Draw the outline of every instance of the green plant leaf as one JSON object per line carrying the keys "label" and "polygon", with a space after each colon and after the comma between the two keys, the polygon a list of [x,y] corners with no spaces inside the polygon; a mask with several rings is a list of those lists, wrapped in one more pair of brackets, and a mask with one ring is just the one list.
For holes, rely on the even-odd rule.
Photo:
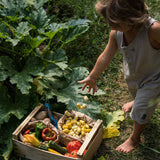
{"label": "green plant leaf", "polygon": [[40,46],[42,42],[44,42],[46,39],[46,37],[38,36],[36,37],[32,38],[34,37],[29,37],[25,38],[26,43],[27,43],[31,46],[32,50],[31,51],[36,48]]}
{"label": "green plant leaf", "polygon": [[29,5],[35,5],[35,0],[25,0],[23,1]]}
{"label": "green plant leaf", "polygon": [[12,8],[16,8],[14,1],[15,0],[8,0],[10,1],[6,0],[1,0],[0,3],[3,7],[8,9],[9,10],[14,9]]}
{"label": "green plant leaf", "polygon": [[[2,156],[4,157],[4,160],[9,160],[11,152],[12,152],[13,148],[12,142],[10,138],[10,142],[7,143],[7,145],[6,149],[3,154]],[[9,139],[8,137],[7,141]]]}
{"label": "green plant leaf", "polygon": [[[102,107],[103,106],[99,103],[94,101],[90,101],[86,102],[84,101],[83,96],[77,97],[79,96],[75,97],[77,96],[73,97],[73,99],[70,99],[69,104],[68,102],[67,109],[70,110],[74,110],[85,114],[92,118],[92,119],[96,121],[99,117],[100,119],[100,110]],[[84,109],[78,109],[77,107],[77,103],[80,103],[81,105],[85,104],[88,106]]]}
{"label": "green plant leaf", "polygon": [[88,23],[91,21],[83,19],[79,19],[77,20],[71,20],[65,23],[58,23],[60,24],[55,23],[51,23],[48,28],[51,31],[44,33],[46,32],[42,33],[48,37],[50,38],[48,39],[53,39],[54,36],[59,32],[61,32],[60,35],[59,39],[61,39],[63,43],[68,43],[73,40],[78,36],[87,31],[89,27]]}
{"label": "green plant leaf", "polygon": [[106,120],[107,126],[114,127],[112,126],[117,126],[118,128],[119,122],[120,122],[124,120],[124,112],[121,110],[116,110],[118,111],[108,112],[106,113],[107,121]]}
{"label": "green plant leaf", "polygon": [[104,155],[106,156],[102,156],[97,159],[98,160],[106,160],[104,159],[108,158],[108,154]]}
{"label": "green plant leaf", "polygon": [[38,8],[43,7],[44,4],[50,0],[36,0],[35,3],[34,7],[37,9],[40,9]]}
{"label": "green plant leaf", "polygon": [[39,100],[37,98],[38,96],[35,91],[36,91],[36,87],[32,88],[32,89],[29,95],[25,95],[20,92],[19,90],[13,89],[11,93],[9,90],[8,90],[6,85],[0,84],[0,127],[3,123],[7,123],[12,116],[14,116],[18,119],[19,119],[23,118],[26,113],[30,112],[33,108],[35,106],[39,103]]}
{"label": "green plant leaf", "polygon": [[25,0],[23,1],[29,5],[33,6],[37,9],[41,8],[39,7],[43,7],[43,5],[47,2],[49,1],[47,0]]}
{"label": "green plant leaf", "polygon": [[0,33],[0,38],[6,39],[4,38],[8,37],[6,36],[2,33]]}
{"label": "green plant leaf", "polygon": [[58,66],[61,70],[63,70],[67,69],[68,65],[67,62],[68,64],[68,56],[67,58],[65,50],[61,49],[57,49],[56,51],[52,52],[50,52],[46,53],[44,58],[48,61],[48,62],[53,63]]}
{"label": "green plant leaf", "polygon": [[[23,103],[26,102],[27,99],[24,101],[23,97],[24,98],[24,96],[22,96],[19,100],[17,99],[18,102],[15,106],[14,103],[13,104],[12,100],[9,94],[8,95],[8,91],[6,87],[7,86],[0,85],[0,100],[1,98],[0,105],[0,125],[4,123],[4,122],[8,122],[9,119],[11,115],[15,115],[18,119],[20,119],[24,116],[25,112],[26,114],[25,107],[23,109],[21,105],[20,107],[20,103],[22,105],[21,99],[22,101],[22,98],[24,102]],[[26,99],[28,97],[25,97]],[[19,106],[18,104],[19,103]]]}
{"label": "green plant leaf", "polygon": [[51,23],[48,27],[49,31],[45,32],[43,31],[45,30],[41,30],[42,32],[41,33],[46,36],[51,40],[53,39],[56,34],[65,28],[67,28],[65,24],[66,23],[59,23],[61,24],[55,23]]}
{"label": "green plant leaf", "polygon": [[16,71],[15,66],[12,59],[7,56],[0,56],[0,81],[4,81],[5,80],[9,77],[16,73]]}
{"label": "green plant leaf", "polygon": [[1,158],[5,160],[13,159],[10,154],[11,154],[13,148],[12,139],[12,134],[14,131],[22,121],[22,119],[20,120],[15,117],[16,116],[11,116],[10,121],[9,119],[8,123],[4,123],[1,127],[1,131],[0,134],[1,132],[0,141],[0,153],[2,153],[0,157],[1,160]]}
{"label": "green plant leaf", "polygon": [[41,33],[43,33],[44,32],[46,27],[48,27],[50,20],[46,13],[46,12],[42,7],[40,8],[36,11],[31,12],[29,15],[29,20],[30,24],[31,24]]}
{"label": "green plant leaf", "polygon": [[28,22],[22,22],[20,23],[19,23],[17,28],[16,31],[18,33],[24,36],[29,35],[29,31],[33,28],[29,27]]}
{"label": "green plant leaf", "polygon": [[105,160],[105,158],[106,157],[102,156],[97,159],[98,160]]}
{"label": "green plant leaf", "polygon": [[19,41],[19,37],[18,39],[17,37],[13,39],[9,37],[8,36],[6,41],[9,42],[11,42],[13,46],[16,46],[20,40]]}
{"label": "green plant leaf", "polygon": [[31,57],[27,60],[26,65],[25,64],[23,71],[24,69],[24,73],[25,72],[32,75],[37,76],[41,76],[42,74],[42,72],[41,72],[43,68],[44,64],[43,66],[43,62],[39,57],[35,56],[32,56],[34,57]]}
{"label": "green plant leaf", "polygon": [[87,24],[91,22],[91,21],[87,19],[75,19],[77,20],[73,19],[67,22],[66,23],[67,26],[76,26],[85,25],[89,25]]}
{"label": "green plant leaf", "polygon": [[4,23],[1,23],[0,26],[0,38],[6,39],[7,37],[10,33],[9,28],[8,29]]}
{"label": "green plant leaf", "polygon": [[36,57],[32,57],[30,58],[29,58],[25,66],[24,65],[24,69],[20,72],[16,72],[18,73],[14,75],[10,78],[10,82],[13,84],[16,84],[18,89],[20,89],[20,91],[24,94],[29,94],[29,90],[31,89],[31,82],[33,82],[33,78],[35,78],[32,76],[39,76],[43,75],[41,71],[42,71],[43,66],[43,62],[40,58]]}
{"label": "green plant leaf", "polygon": [[58,62],[62,62],[65,63],[63,62],[68,61],[68,56],[67,58],[66,53],[64,49],[58,49],[55,51],[46,53],[44,57],[46,59],[51,62],[55,61],[54,62],[54,63]]}
{"label": "green plant leaf", "polygon": [[54,64],[51,64],[49,65],[45,68],[43,72],[45,76],[45,77],[50,78],[54,76],[61,77],[63,76],[63,72],[58,66]]}
{"label": "green plant leaf", "polygon": [[57,49],[55,53],[54,54],[54,61],[59,62],[69,61],[68,60],[68,56],[67,58],[66,53],[64,49]]}
{"label": "green plant leaf", "polygon": [[85,32],[89,29],[89,26],[86,25],[82,26],[84,25],[80,26],[72,26],[74,27],[71,26],[66,29],[63,30],[62,33],[63,31],[62,35],[63,35],[62,39],[63,43],[66,43],[64,44],[71,42],[72,41],[78,36]]}
{"label": "green plant leaf", "polygon": [[31,89],[31,84],[29,83],[33,81],[33,77],[31,76],[39,76],[43,75],[41,71],[42,71],[43,66],[43,62],[40,58],[36,57],[33,57],[29,58],[21,72],[16,71],[16,69],[12,59],[11,59],[7,56],[1,56],[0,59],[0,77],[0,81],[4,81],[5,80],[9,77],[10,77],[10,81],[12,84],[16,84],[19,89],[20,89],[23,94],[27,94],[29,93],[29,89]]}
{"label": "green plant leaf", "polygon": [[60,67],[58,68],[62,68],[60,69],[64,70],[68,67],[67,62],[68,61],[64,61],[62,62],[58,62],[54,63],[58,66]]}
{"label": "green plant leaf", "polygon": [[0,71],[0,80],[1,82],[5,80],[10,76],[12,75],[7,71],[1,70]]}
{"label": "green plant leaf", "polygon": [[21,41],[25,36],[29,35],[29,32],[32,28],[28,26],[28,22],[22,22],[20,23],[19,23],[17,27],[15,32],[13,33],[15,34],[13,38],[12,38],[9,36],[7,36],[7,40],[5,41],[11,42],[13,46],[16,46],[20,40]]}
{"label": "green plant leaf", "polygon": [[51,23],[48,28],[50,30],[53,32],[56,32],[65,28],[67,28],[66,24],[64,23]]}
{"label": "green plant leaf", "polygon": [[91,21],[84,19],[80,19],[74,20],[75,19],[71,20],[67,22],[66,21],[66,26],[68,26],[66,30],[65,28],[63,31],[63,37],[62,39],[63,43],[68,43],[73,40],[78,36],[85,32],[89,29],[89,22]]}
{"label": "green plant leaf", "polygon": [[120,128],[120,121],[121,123],[124,119],[124,112],[121,110],[116,110],[118,111],[109,112],[105,112],[105,120],[106,118],[105,122],[107,125],[104,129],[103,138],[109,138],[113,137],[121,135],[120,134],[120,133],[118,129]]}
{"label": "green plant leaf", "polygon": [[66,55],[65,50],[59,49],[57,50],[56,51],[54,55],[55,64],[60,68],[63,70],[64,70],[68,67],[67,62],[68,64],[68,57]]}
{"label": "green plant leaf", "polygon": [[29,13],[27,10],[28,6],[25,2],[24,4],[24,0],[19,1],[11,0],[2,0],[1,2],[0,0],[1,8],[0,6],[1,10],[0,8],[0,14],[5,17],[5,21],[7,20],[13,23],[14,21],[16,24],[16,26],[18,22],[24,18],[27,18],[27,14]]}
{"label": "green plant leaf", "polygon": [[16,84],[18,89],[20,89],[20,91],[24,94],[29,94],[29,89],[31,89],[30,81],[31,82],[33,82],[33,79],[30,75],[26,74],[25,70],[24,72],[17,73],[17,74],[12,77],[11,77],[10,81],[12,84]]}

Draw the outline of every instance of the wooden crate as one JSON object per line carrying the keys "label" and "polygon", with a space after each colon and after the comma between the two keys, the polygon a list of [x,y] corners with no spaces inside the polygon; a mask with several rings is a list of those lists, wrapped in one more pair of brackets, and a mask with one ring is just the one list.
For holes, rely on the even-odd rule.
{"label": "wooden crate", "polygon": [[[55,154],[35,147],[29,146],[23,143],[19,140],[19,135],[23,129],[28,123],[31,119],[33,117],[43,108],[41,107],[44,107],[42,103],[41,105],[37,106],[26,118],[13,133],[12,136],[13,148],[15,153],[20,156],[23,157],[33,160],[69,160],[73,159],[78,160],[92,160],[93,157],[96,153],[102,141],[103,133],[103,129],[102,120],[98,119],[90,132],[87,136],[86,140],[84,142],[78,152],[77,155],[78,158],[72,158],[61,155]],[[55,111],[56,116],[60,118],[62,115],[63,114],[56,113]],[[85,155],[82,154],[87,147],[87,151]]]}

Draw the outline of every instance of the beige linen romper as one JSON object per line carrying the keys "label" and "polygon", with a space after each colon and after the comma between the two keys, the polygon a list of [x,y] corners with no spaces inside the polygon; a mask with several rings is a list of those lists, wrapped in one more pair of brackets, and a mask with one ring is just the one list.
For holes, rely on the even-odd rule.
{"label": "beige linen romper", "polygon": [[148,32],[150,27],[156,20],[152,19],[154,18],[149,17],[149,21],[147,25],[148,26],[142,26],[139,30],[136,36],[132,42],[127,46],[122,45],[124,40],[123,39],[123,32],[117,31],[116,32],[116,39],[118,47],[123,55],[124,72],[124,76],[128,86],[128,88],[131,94],[135,100],[130,115],[132,119],[140,124],[144,124],[148,122],[150,119],[156,107],[156,105],[151,105],[150,101],[157,98],[160,94],[160,50],[154,49],[151,45],[149,39]]}

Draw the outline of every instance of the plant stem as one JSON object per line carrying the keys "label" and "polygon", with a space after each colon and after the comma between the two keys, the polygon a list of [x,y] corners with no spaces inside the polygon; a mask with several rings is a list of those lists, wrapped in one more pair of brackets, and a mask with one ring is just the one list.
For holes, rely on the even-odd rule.
{"label": "plant stem", "polygon": [[150,150],[152,150],[152,151],[157,153],[160,154],[160,151],[157,150],[147,146],[143,144],[141,144],[142,146]]}

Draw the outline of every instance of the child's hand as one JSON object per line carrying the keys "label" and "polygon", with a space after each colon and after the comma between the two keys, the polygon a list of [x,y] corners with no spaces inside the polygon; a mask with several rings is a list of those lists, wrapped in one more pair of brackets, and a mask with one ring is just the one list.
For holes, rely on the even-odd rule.
{"label": "child's hand", "polygon": [[83,86],[82,89],[83,91],[87,85],[88,87],[89,85],[88,92],[92,91],[90,90],[93,89],[93,94],[98,91],[97,90],[96,80],[92,78],[89,76],[88,77],[81,81],[78,81],[79,84],[85,83],[84,84]]}

